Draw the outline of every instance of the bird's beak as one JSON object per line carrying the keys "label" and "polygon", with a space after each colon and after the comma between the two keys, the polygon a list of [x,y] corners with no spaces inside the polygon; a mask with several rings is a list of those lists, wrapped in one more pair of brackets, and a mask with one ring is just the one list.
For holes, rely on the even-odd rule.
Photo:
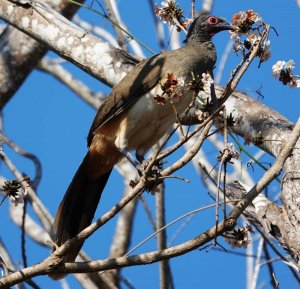
{"label": "bird's beak", "polygon": [[225,22],[226,21],[220,21],[219,23],[214,26],[214,30],[217,32],[223,31],[224,30],[236,30],[236,28],[230,24]]}
{"label": "bird's beak", "polygon": [[211,26],[210,36],[212,37],[213,36],[219,32],[221,31],[228,30],[236,30],[236,28],[230,24],[225,22],[226,21],[222,20],[220,22],[213,26]]}

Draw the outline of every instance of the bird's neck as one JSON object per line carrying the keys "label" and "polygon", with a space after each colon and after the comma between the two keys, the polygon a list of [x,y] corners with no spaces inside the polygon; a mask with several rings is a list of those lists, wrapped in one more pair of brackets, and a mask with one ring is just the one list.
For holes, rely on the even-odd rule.
{"label": "bird's neck", "polygon": [[205,59],[209,60],[210,59],[215,60],[216,58],[216,52],[214,44],[210,40],[208,41],[201,42],[195,41],[191,41],[187,42],[185,46],[184,45],[184,50],[188,52],[188,54],[193,55],[194,55],[194,57],[202,60]]}
{"label": "bird's neck", "polygon": [[186,44],[183,48],[184,52],[182,55],[184,55],[186,69],[191,70],[196,74],[200,75],[204,72],[212,71],[215,65],[217,57],[215,48],[214,44],[210,41],[203,42],[199,42],[191,41]]}
{"label": "bird's neck", "polygon": [[198,47],[196,46],[208,48],[210,47],[214,48],[214,45],[212,41],[211,42],[211,38],[205,40],[203,39],[195,38],[191,38],[186,41],[186,46],[191,47]]}

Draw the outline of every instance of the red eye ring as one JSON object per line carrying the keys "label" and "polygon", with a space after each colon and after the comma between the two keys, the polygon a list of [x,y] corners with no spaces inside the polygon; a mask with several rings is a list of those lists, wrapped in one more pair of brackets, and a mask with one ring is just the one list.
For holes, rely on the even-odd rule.
{"label": "red eye ring", "polygon": [[214,16],[210,16],[207,20],[208,24],[213,25],[215,25],[219,23],[219,18],[218,18]]}

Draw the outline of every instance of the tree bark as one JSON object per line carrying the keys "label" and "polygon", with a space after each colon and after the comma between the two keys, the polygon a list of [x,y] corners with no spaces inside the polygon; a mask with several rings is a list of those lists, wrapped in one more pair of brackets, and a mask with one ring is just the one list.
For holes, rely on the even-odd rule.
{"label": "tree bark", "polygon": [[[0,110],[4,109],[3,108],[19,88],[27,77],[32,71],[40,60],[47,52],[47,48],[36,41],[31,37],[12,27],[8,26],[0,36],[0,68],[1,72],[0,77]],[[70,19],[74,15],[78,8],[78,6],[73,4],[70,2],[61,0],[55,1],[49,0],[45,2],[58,12]],[[14,11],[17,6],[25,8],[22,11],[26,11],[27,4],[18,4],[13,1],[1,1],[0,14],[1,18],[3,13],[9,9],[9,11]],[[24,14],[16,9],[16,11],[20,15],[16,15],[16,21],[21,21],[21,19]],[[78,0],[79,4],[83,2],[82,0]]]}
{"label": "tree bark", "polygon": [[[52,50],[81,68],[107,85],[113,86],[136,65],[138,61],[125,52],[108,44],[79,28],[61,16],[57,15],[54,10],[45,5],[35,2],[29,2],[25,6],[12,0],[2,0],[0,11],[0,17],[31,37],[29,37],[10,27],[5,30],[0,39],[0,67],[3,73],[0,77],[0,109],[5,105],[48,49]],[[299,139],[295,148],[285,163],[281,194],[282,206],[267,202],[256,208],[256,217],[268,235],[272,235],[290,254],[299,268],[300,246],[300,231],[299,227],[300,215],[300,149]],[[225,104],[228,115],[232,115],[234,122],[232,128],[234,132],[241,136],[248,142],[252,142],[273,156],[277,158],[292,132],[294,125],[278,113],[240,92],[234,92]],[[74,6],[71,10],[69,4],[55,6],[62,13],[68,13],[67,18],[74,14]],[[217,87],[218,95],[222,92],[223,87]],[[44,33],[49,30],[52,33]],[[194,117],[195,122],[199,121]]]}

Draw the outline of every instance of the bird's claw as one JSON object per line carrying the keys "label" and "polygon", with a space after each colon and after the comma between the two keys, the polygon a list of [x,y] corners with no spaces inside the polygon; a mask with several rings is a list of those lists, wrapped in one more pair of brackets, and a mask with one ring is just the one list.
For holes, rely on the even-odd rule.
{"label": "bird's claw", "polygon": [[151,158],[147,160],[144,160],[138,167],[137,169],[140,177],[141,178],[144,180],[145,184],[145,190],[147,191],[151,191],[161,182],[157,179],[160,177],[160,173],[162,169],[162,163],[160,162],[154,163],[149,171],[147,168],[152,162]]}
{"label": "bird's claw", "polygon": [[151,158],[147,160],[144,160],[141,164],[137,165],[137,167],[138,173],[140,177],[144,177],[146,179],[151,178],[155,178],[159,177],[160,173],[162,169],[162,163],[160,162],[156,164],[157,163],[154,163],[149,171],[147,169],[149,165],[152,161]]}

